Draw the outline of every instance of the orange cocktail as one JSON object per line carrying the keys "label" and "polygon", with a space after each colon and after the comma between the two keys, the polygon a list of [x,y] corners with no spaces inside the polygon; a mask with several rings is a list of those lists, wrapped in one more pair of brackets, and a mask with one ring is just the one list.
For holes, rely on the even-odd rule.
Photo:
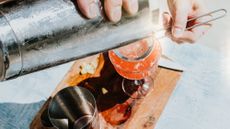
{"label": "orange cocktail", "polygon": [[158,65],[158,61],[161,55],[161,50],[160,43],[152,38],[147,38],[149,39],[144,39],[142,40],[127,46],[111,51],[109,51],[109,57],[115,68],[118,73],[123,77],[130,80],[140,80],[146,78],[144,77],[150,76],[154,74]]}

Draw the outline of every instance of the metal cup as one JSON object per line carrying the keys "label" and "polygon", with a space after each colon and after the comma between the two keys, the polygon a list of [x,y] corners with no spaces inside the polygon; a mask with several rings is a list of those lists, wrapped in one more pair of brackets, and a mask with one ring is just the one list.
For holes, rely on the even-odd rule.
{"label": "metal cup", "polygon": [[96,104],[96,101],[94,97],[91,93],[91,92],[86,89],[82,87],[76,87],[69,87],[62,90],[56,94],[49,105],[48,111],[48,115],[50,120],[54,127],[55,127],[59,129],[100,129],[100,125],[99,116]]}

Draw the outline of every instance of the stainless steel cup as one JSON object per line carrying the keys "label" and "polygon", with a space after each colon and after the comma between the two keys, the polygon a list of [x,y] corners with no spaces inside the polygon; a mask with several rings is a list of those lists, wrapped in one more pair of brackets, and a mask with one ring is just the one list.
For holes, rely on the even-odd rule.
{"label": "stainless steel cup", "polygon": [[48,111],[48,115],[50,120],[53,125],[54,126],[59,129],[100,129],[101,125],[97,108],[96,101],[94,97],[91,93],[91,92],[84,88],[80,87],[69,87],[60,91],[54,96],[49,105]]}

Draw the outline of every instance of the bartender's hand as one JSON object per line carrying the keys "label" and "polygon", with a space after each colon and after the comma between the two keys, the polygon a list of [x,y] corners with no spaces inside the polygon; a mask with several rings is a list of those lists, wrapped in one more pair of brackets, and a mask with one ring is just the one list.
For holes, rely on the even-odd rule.
{"label": "bartender's hand", "polygon": [[[104,0],[104,6],[106,14],[110,21],[114,22],[118,22],[121,18],[122,14],[122,7],[131,15],[135,14],[138,10],[138,0]],[[93,18],[97,16],[98,15],[96,10],[98,7],[98,3],[97,5],[96,0],[76,0],[80,10],[87,18]]]}
{"label": "bartender's hand", "polygon": [[[193,43],[203,35],[204,35],[211,26],[211,24],[208,24],[197,27],[191,30],[185,30],[187,25],[187,21],[190,17],[191,18],[202,15],[202,14],[206,13],[203,2],[202,0],[168,0],[168,4],[171,15],[168,14],[170,13],[164,13],[163,15],[164,21],[164,25],[167,29],[168,26],[172,26],[173,27],[169,30],[168,36],[174,41],[178,43],[189,42],[189,43]],[[187,26],[190,26],[200,22],[201,22],[202,19],[191,23]]]}

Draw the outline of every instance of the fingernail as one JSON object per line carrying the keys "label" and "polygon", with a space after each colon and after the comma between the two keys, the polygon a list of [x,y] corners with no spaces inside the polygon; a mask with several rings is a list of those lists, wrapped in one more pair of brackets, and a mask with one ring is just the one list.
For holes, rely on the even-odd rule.
{"label": "fingernail", "polygon": [[131,12],[129,13],[134,14],[137,12],[138,12],[138,10],[139,6],[137,5],[139,5],[137,0],[133,0],[129,1],[131,2],[131,8],[130,6],[131,10]]}
{"label": "fingernail", "polygon": [[98,7],[96,3],[94,2],[92,2],[89,6],[89,18],[95,18],[98,14]]}
{"label": "fingernail", "polygon": [[113,19],[110,19],[114,22],[118,22],[121,18],[122,13],[121,10],[121,6],[116,6],[118,7],[114,7],[112,10],[112,14],[111,18]]}
{"label": "fingernail", "polygon": [[179,28],[175,28],[174,27],[173,32],[174,37],[181,37],[183,34],[183,30]]}

